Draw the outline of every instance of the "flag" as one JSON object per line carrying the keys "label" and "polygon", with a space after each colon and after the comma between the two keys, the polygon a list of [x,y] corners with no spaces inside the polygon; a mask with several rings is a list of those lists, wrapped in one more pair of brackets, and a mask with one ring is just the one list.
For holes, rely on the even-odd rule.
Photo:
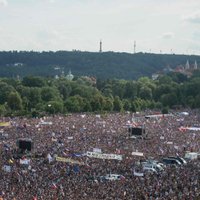
{"label": "flag", "polygon": [[50,164],[53,160],[53,159],[51,155],[50,154],[49,152],[47,156],[49,162]]}
{"label": "flag", "polygon": [[14,163],[12,159],[8,159],[10,160],[8,162],[12,164],[13,163]]}
{"label": "flag", "polygon": [[78,173],[80,170],[79,166],[77,165],[76,164],[73,168],[73,171],[76,173]]}
{"label": "flag", "polygon": [[72,156],[75,157],[80,157],[84,155],[80,153],[79,153],[73,153]]}
{"label": "flag", "polygon": [[52,189],[57,189],[57,187],[56,183],[53,182],[52,187]]}
{"label": "flag", "polygon": [[3,147],[7,150],[11,149],[9,148],[11,147],[7,144],[3,144],[5,145]]}
{"label": "flag", "polygon": [[121,150],[120,149],[116,149],[115,153],[118,154],[122,153],[121,152]]}
{"label": "flag", "polygon": [[70,166],[67,165],[66,169],[66,173],[69,177],[70,174],[70,170],[71,172]]}
{"label": "flag", "polygon": [[125,179],[125,178],[122,174],[120,177],[120,180],[124,181]]}
{"label": "flag", "polygon": [[132,127],[137,127],[139,125],[135,122],[132,122]]}
{"label": "flag", "polygon": [[163,150],[160,146],[159,149],[163,155],[164,151]]}

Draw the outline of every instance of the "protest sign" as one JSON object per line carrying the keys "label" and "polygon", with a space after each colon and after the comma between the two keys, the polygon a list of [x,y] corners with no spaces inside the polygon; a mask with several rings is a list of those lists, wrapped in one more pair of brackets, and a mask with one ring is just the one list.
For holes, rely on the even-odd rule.
{"label": "protest sign", "polygon": [[132,152],[132,155],[139,156],[143,156],[145,155],[141,152]]}
{"label": "protest sign", "polygon": [[90,151],[86,152],[86,155],[89,157],[97,158],[102,159],[109,159],[122,160],[122,155],[112,154],[103,154],[96,152],[88,152]]}

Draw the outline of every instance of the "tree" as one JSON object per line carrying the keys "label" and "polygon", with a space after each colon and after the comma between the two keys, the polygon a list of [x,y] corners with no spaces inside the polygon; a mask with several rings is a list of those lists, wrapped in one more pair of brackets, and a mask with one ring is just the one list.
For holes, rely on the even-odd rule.
{"label": "tree", "polygon": [[188,80],[187,76],[185,74],[174,72],[170,73],[169,75],[172,79],[174,82],[178,83],[182,83]]}
{"label": "tree", "polygon": [[196,108],[200,108],[200,95],[197,95],[195,98],[195,103],[194,101],[195,107]]}
{"label": "tree", "polygon": [[44,87],[46,85],[45,80],[45,79],[41,77],[31,76],[26,76],[28,77],[24,77],[22,83],[24,86],[33,87]]}
{"label": "tree", "polygon": [[42,100],[46,102],[54,100],[60,99],[60,97],[59,93],[57,89],[53,87],[44,87],[42,88],[41,89],[41,96]]}
{"label": "tree", "polygon": [[146,101],[141,99],[142,98],[138,98],[133,101],[133,105],[131,105],[135,107],[135,110],[139,111],[146,108]]}
{"label": "tree", "polygon": [[113,109],[113,99],[108,97],[105,97],[103,103],[104,103],[103,106],[103,110],[108,111],[112,111]]}
{"label": "tree", "polygon": [[[132,112],[136,112],[137,111],[137,107],[134,101],[132,101],[131,104],[131,110]],[[139,108],[138,110],[140,110]]]}
{"label": "tree", "polygon": [[111,86],[106,86],[105,89],[104,87],[102,92],[104,96],[109,97],[113,97],[112,92]]}
{"label": "tree", "polygon": [[124,98],[128,98],[133,99],[137,96],[137,84],[136,83],[132,81],[128,81],[125,86]]}
{"label": "tree", "polygon": [[10,93],[15,91],[15,89],[11,86],[4,82],[0,82],[0,104],[4,104],[7,100],[8,98],[8,96]]}
{"label": "tree", "polygon": [[123,98],[125,91],[125,87],[126,81],[124,80],[113,80],[112,86],[112,90],[113,96],[119,96],[119,98]]}
{"label": "tree", "polygon": [[93,96],[90,103],[93,111],[102,111],[103,109],[103,105],[105,105],[104,102],[105,104],[104,100],[105,101],[103,96],[101,94],[97,94]]}
{"label": "tree", "polygon": [[64,104],[65,109],[70,112],[81,112],[84,108],[84,102],[83,98],[78,95],[74,95],[76,96],[72,96],[67,99]]}
{"label": "tree", "polygon": [[199,94],[200,94],[200,77],[198,78],[194,78],[188,82],[187,81],[185,86],[186,92],[186,96],[190,96],[190,95],[194,97]]}
{"label": "tree", "polygon": [[11,92],[8,96],[8,102],[7,102],[9,107],[13,110],[15,111],[16,110],[21,110],[22,108],[22,100],[18,92]]}
{"label": "tree", "polygon": [[172,88],[171,85],[163,84],[160,85],[159,84],[155,90],[154,95],[153,95],[155,100],[158,101],[159,101],[161,97],[163,94],[167,94],[172,92]]}
{"label": "tree", "polygon": [[121,100],[120,100],[119,96],[115,96],[114,99],[113,106],[114,106],[113,110],[116,111],[121,112],[123,109],[123,105]]}
{"label": "tree", "polygon": [[83,101],[84,101],[83,105],[84,103],[83,112],[91,112],[92,110],[92,108],[90,102],[88,100],[84,98]]}
{"label": "tree", "polygon": [[186,105],[187,105],[192,108],[195,108],[195,100],[193,96],[187,96],[186,99]]}
{"label": "tree", "polygon": [[171,93],[169,94],[163,94],[161,98],[161,101],[164,106],[167,106],[172,107],[173,105],[177,105],[178,99],[177,101],[177,97],[175,93]]}
{"label": "tree", "polygon": [[35,107],[37,104],[41,102],[41,89],[39,88],[28,88],[30,89],[28,97],[28,107],[30,111],[31,109],[31,108]]}
{"label": "tree", "polygon": [[0,116],[4,116],[6,113],[6,109],[5,105],[0,105]]}
{"label": "tree", "polygon": [[146,86],[140,88],[139,97],[143,99],[152,99],[152,92],[151,88],[150,88]]}
{"label": "tree", "polygon": [[160,102],[156,102],[155,105],[156,110],[157,109],[161,109],[162,107],[162,103]]}
{"label": "tree", "polygon": [[166,75],[162,76],[160,76],[158,80],[160,85],[162,84],[166,85],[164,84],[169,85],[172,83],[172,78]]}
{"label": "tree", "polygon": [[63,103],[60,101],[50,101],[46,103],[46,108],[45,109],[48,113],[53,114],[62,113],[63,111]]}
{"label": "tree", "polygon": [[63,82],[59,82],[58,85],[58,90],[59,90],[61,97],[62,95],[63,100],[65,100],[69,97],[72,90],[71,85],[66,81],[61,81]]}
{"label": "tree", "polygon": [[168,114],[169,110],[169,108],[168,107],[164,107],[162,110],[162,114]]}
{"label": "tree", "polygon": [[131,111],[131,104],[129,100],[127,99],[125,99],[121,102],[123,102],[123,109],[126,111]]}
{"label": "tree", "polygon": [[97,89],[91,86],[79,85],[76,84],[71,93],[71,95],[78,95],[85,98],[89,99],[93,97],[91,96],[93,96],[98,93]]}

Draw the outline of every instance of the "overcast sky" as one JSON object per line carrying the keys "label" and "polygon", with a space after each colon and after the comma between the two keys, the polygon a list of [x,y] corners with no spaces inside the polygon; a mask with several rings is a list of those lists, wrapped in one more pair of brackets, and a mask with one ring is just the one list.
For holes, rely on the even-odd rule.
{"label": "overcast sky", "polygon": [[132,53],[134,50],[134,41],[136,41],[136,52],[166,53],[191,54],[200,55],[200,0],[0,0],[0,50],[19,50],[50,51],[64,50],[99,51],[99,40],[102,39],[103,47],[103,51],[128,52]]}

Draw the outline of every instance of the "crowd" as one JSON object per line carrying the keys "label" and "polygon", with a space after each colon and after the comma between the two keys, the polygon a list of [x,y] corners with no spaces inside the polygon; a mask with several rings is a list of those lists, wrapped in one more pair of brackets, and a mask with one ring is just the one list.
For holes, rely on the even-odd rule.
{"label": "crowd", "polygon": [[[90,114],[74,114],[63,116],[51,116],[40,118],[1,118],[1,122],[10,122],[9,126],[1,127],[0,150],[1,157],[0,162],[0,175],[1,179],[0,186],[0,199],[7,200],[104,200],[196,200],[200,200],[200,164],[199,159],[188,161],[187,165],[179,167],[171,166],[166,166],[164,171],[156,174],[146,173],[142,176],[134,175],[134,171],[138,168],[140,161],[152,158],[161,162],[163,157],[170,156],[179,156],[183,157],[187,151],[195,152],[199,152],[200,148],[200,131],[180,130],[181,126],[191,126],[200,127],[200,115],[198,111],[190,110],[188,115],[182,115],[176,112],[172,116],[146,119],[145,115],[151,112],[139,113],[134,115],[130,113],[116,113],[100,115]],[[148,139],[143,138],[133,139],[129,138],[127,123],[132,123],[144,126],[148,135]],[[31,152],[25,152],[20,154],[16,141],[21,138],[28,138],[32,140],[34,146]],[[87,156],[87,151],[92,152],[96,151],[101,154],[111,154],[122,155],[122,160],[94,158]],[[113,181],[103,181],[99,178],[108,174],[116,174],[123,175],[124,179]],[[144,156],[132,155],[132,152],[139,152]],[[22,160],[29,160],[28,164],[21,163]],[[58,157],[62,157],[63,161],[57,160]],[[68,157],[68,161],[64,160]]]}

